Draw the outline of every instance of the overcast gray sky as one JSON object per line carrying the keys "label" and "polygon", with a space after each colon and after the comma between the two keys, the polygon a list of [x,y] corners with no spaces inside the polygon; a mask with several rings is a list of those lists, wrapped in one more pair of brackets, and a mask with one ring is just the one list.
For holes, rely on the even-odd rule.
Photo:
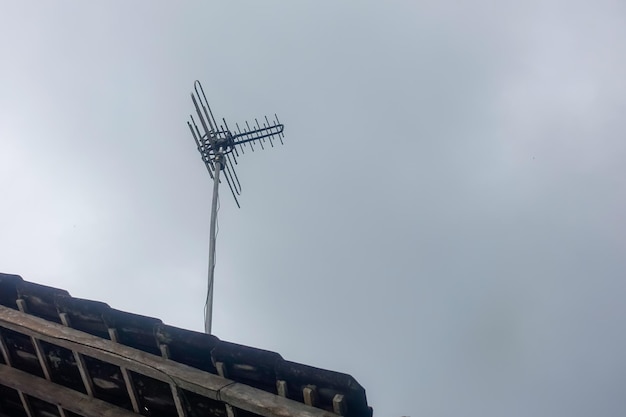
{"label": "overcast gray sky", "polygon": [[279,352],[286,359],[352,374],[365,388],[377,416],[623,416],[626,412],[626,187],[626,4],[622,1],[409,1],[185,2],[36,2],[0,0],[0,271],[68,290],[74,296],[99,300],[119,309],[161,318],[165,323],[202,331],[206,278],[211,183],[185,123],[193,107],[189,95],[194,79],[201,79],[214,112],[233,124],[276,112],[286,126],[285,146],[243,156],[237,169],[243,188],[240,211],[223,187],[219,223],[213,330],[222,339]]}

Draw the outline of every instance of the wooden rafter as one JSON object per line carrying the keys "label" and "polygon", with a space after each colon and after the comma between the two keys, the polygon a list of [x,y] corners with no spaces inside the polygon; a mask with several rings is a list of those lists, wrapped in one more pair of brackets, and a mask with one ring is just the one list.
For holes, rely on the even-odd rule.
{"label": "wooden rafter", "polygon": [[0,365],[0,379],[3,384],[24,393],[56,405],[60,408],[88,417],[108,416],[125,417],[137,417],[137,414],[98,399],[91,397],[82,393],[51,382],[47,380],[16,369],[6,365]]}
{"label": "wooden rafter", "polygon": [[[26,335],[32,338],[59,346],[81,355],[89,356],[155,379],[167,383],[177,390],[186,390],[213,400],[223,402],[233,410],[240,409],[266,417],[287,416],[316,417],[337,417],[337,414],[311,407],[301,403],[182,364],[65,326],[52,322],[0,305],[0,328],[6,328]],[[77,411],[69,404],[63,403],[62,408],[88,416],[95,415],[117,415],[102,413],[102,401],[68,388],[62,387],[49,381],[17,370],[2,364],[0,375],[0,383],[37,398],[60,405],[54,398],[44,392],[54,386],[57,393],[71,391],[71,399],[99,410],[96,414],[90,414],[84,411]],[[14,380],[15,375],[20,375],[19,381],[23,382],[18,385]],[[137,414],[125,410],[128,416]],[[182,411],[178,403],[178,413]],[[161,353],[167,355],[165,348]]]}

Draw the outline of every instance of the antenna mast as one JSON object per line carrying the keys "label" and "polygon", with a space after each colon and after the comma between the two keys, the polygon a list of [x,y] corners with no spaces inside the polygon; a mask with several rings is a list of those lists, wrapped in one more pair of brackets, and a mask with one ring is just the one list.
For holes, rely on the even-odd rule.
{"label": "antenna mast", "polygon": [[232,133],[223,117],[223,124],[218,125],[211,110],[200,82],[196,79],[191,96],[202,130],[198,126],[192,114],[187,123],[193,137],[210,176],[213,180],[213,187],[210,228],[208,278],[207,296],[205,307],[205,333],[211,333],[216,236],[216,228],[219,185],[221,182],[220,175],[222,171],[236,204],[240,208],[237,196],[241,195],[241,185],[235,170],[240,150],[243,155],[245,146],[254,151],[253,145],[259,145],[262,150],[267,142],[274,148],[273,140],[278,139],[282,145],[284,125],[280,123],[276,115],[271,123],[266,116],[262,126],[255,118],[256,128],[252,127],[246,121],[246,126],[242,131],[236,123],[237,131]]}

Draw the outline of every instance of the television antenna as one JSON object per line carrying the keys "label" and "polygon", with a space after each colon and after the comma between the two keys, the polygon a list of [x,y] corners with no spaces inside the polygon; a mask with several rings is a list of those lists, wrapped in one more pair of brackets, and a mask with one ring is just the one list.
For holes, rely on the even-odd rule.
{"label": "television antenna", "polygon": [[205,333],[211,334],[213,294],[213,287],[215,262],[216,228],[218,201],[218,189],[221,182],[220,175],[222,171],[237,206],[241,208],[237,196],[241,196],[241,185],[234,168],[238,163],[237,159],[247,146],[254,152],[254,144],[264,150],[268,143],[274,148],[274,140],[278,139],[282,145],[284,125],[280,123],[277,116],[271,122],[265,115],[265,121],[261,124],[255,119],[256,125],[251,127],[246,120],[243,132],[236,123],[237,131],[231,131],[223,117],[222,124],[218,125],[211,110],[200,82],[196,79],[191,96],[202,131],[198,126],[192,114],[187,123],[205,165],[213,182],[213,187],[210,228],[208,279],[207,297],[205,307]]}

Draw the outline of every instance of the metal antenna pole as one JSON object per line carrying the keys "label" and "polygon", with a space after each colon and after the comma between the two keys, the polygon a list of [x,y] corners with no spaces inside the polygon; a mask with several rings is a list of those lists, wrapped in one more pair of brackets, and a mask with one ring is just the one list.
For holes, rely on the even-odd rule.
{"label": "metal antenna pole", "polygon": [[217,210],[219,183],[219,178],[222,167],[223,154],[220,151],[216,156],[214,160],[215,171],[214,172],[214,178],[210,227],[209,257],[208,276],[208,282],[207,295],[205,307],[205,334],[211,334],[212,320],[212,314],[214,279],[216,244],[216,230]]}
{"label": "metal antenna pole", "polygon": [[246,126],[241,132],[238,123],[236,132],[230,130],[226,121],[222,117],[223,125],[218,125],[204,93],[201,83],[196,79],[191,97],[200,126],[192,114],[187,124],[199,152],[210,176],[214,180],[210,226],[208,281],[207,296],[205,306],[205,333],[210,334],[212,326],[212,313],[216,249],[216,229],[218,197],[218,192],[220,180],[220,172],[224,171],[224,177],[237,206],[240,207],[237,196],[241,195],[241,186],[235,167],[238,163],[237,158],[244,153],[244,146],[248,146],[254,151],[254,144],[259,145],[262,150],[267,139],[273,148],[274,144],[273,139],[279,139],[282,144],[284,126],[275,115],[275,120],[270,121],[266,116],[262,127],[256,118],[256,128],[251,128],[247,121]]}

